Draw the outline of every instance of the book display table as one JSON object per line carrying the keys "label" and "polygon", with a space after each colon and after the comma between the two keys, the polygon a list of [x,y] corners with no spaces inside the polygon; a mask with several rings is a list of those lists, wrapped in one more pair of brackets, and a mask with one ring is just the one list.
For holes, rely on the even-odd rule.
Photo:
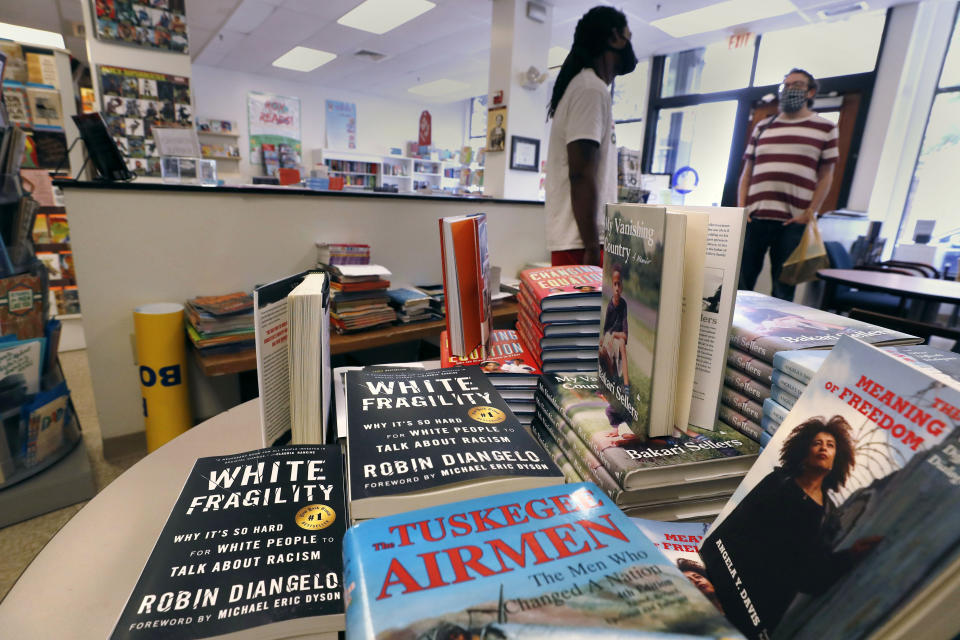
{"label": "book display table", "polygon": [[125,472],[80,510],[50,541],[24,572],[0,605],[0,626],[4,638],[104,638],[109,636],[165,523],[196,458],[251,450],[261,447],[257,401],[249,401],[196,426],[149,455]]}

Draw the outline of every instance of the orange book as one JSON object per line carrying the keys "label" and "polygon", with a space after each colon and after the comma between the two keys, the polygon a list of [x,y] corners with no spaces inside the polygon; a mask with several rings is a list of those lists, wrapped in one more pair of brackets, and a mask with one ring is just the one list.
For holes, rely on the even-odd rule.
{"label": "orange book", "polygon": [[450,340],[450,351],[452,355],[465,357],[479,347],[482,353],[488,345],[491,328],[489,258],[487,249],[486,214],[465,215],[440,219],[441,246],[447,329]]}

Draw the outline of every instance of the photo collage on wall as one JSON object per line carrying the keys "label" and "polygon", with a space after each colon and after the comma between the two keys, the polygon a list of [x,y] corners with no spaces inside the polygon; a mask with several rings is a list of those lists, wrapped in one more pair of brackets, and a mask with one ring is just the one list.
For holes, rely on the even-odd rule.
{"label": "photo collage on wall", "polygon": [[102,112],[108,128],[123,155],[127,158],[128,168],[137,175],[159,177],[161,173],[159,153],[151,131],[155,126],[188,128],[194,126],[189,83],[189,78],[152,72],[100,65],[99,74],[103,105]]}
{"label": "photo collage on wall", "polygon": [[156,49],[185,53],[189,52],[186,27],[185,0],[92,0],[97,23],[96,34],[99,39]]}

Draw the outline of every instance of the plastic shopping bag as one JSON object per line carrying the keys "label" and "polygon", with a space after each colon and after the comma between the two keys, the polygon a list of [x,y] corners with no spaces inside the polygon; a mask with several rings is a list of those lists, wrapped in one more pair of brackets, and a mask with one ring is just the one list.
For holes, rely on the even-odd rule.
{"label": "plastic shopping bag", "polygon": [[785,261],[780,274],[779,280],[785,284],[794,285],[809,281],[815,280],[817,271],[830,266],[824,243],[821,237],[815,216],[806,226],[802,239],[796,248]]}

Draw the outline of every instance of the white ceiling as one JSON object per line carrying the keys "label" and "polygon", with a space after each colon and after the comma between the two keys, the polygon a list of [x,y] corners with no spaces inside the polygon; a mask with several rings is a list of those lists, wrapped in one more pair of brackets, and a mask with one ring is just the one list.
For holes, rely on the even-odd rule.
{"label": "white ceiling", "polygon": [[[444,78],[466,82],[470,87],[436,102],[445,102],[485,93],[489,68],[491,0],[433,0],[437,7],[381,36],[340,25],[335,21],[363,0],[186,0],[191,57],[196,64],[258,74],[310,84],[406,100],[418,98],[407,91],[411,86]],[[816,10],[853,4],[856,0],[791,0],[798,10],[790,14],[682,39],[673,38],[648,24],[654,20],[712,4],[717,0],[623,0],[612,3],[627,14],[636,52],[640,57],[689,49],[721,40],[734,32],[762,32],[820,21]],[[91,0],[0,0],[0,21],[63,32],[67,46],[80,60],[86,57],[82,39],[70,37],[70,22],[81,22],[80,2]],[[569,48],[577,19],[599,0],[540,0],[553,6],[552,44]],[[304,73],[271,67],[271,62],[297,44],[332,52],[339,57],[312,72]],[[868,0],[869,10],[881,9],[910,0]],[[362,48],[387,55],[378,62],[353,55]]]}

